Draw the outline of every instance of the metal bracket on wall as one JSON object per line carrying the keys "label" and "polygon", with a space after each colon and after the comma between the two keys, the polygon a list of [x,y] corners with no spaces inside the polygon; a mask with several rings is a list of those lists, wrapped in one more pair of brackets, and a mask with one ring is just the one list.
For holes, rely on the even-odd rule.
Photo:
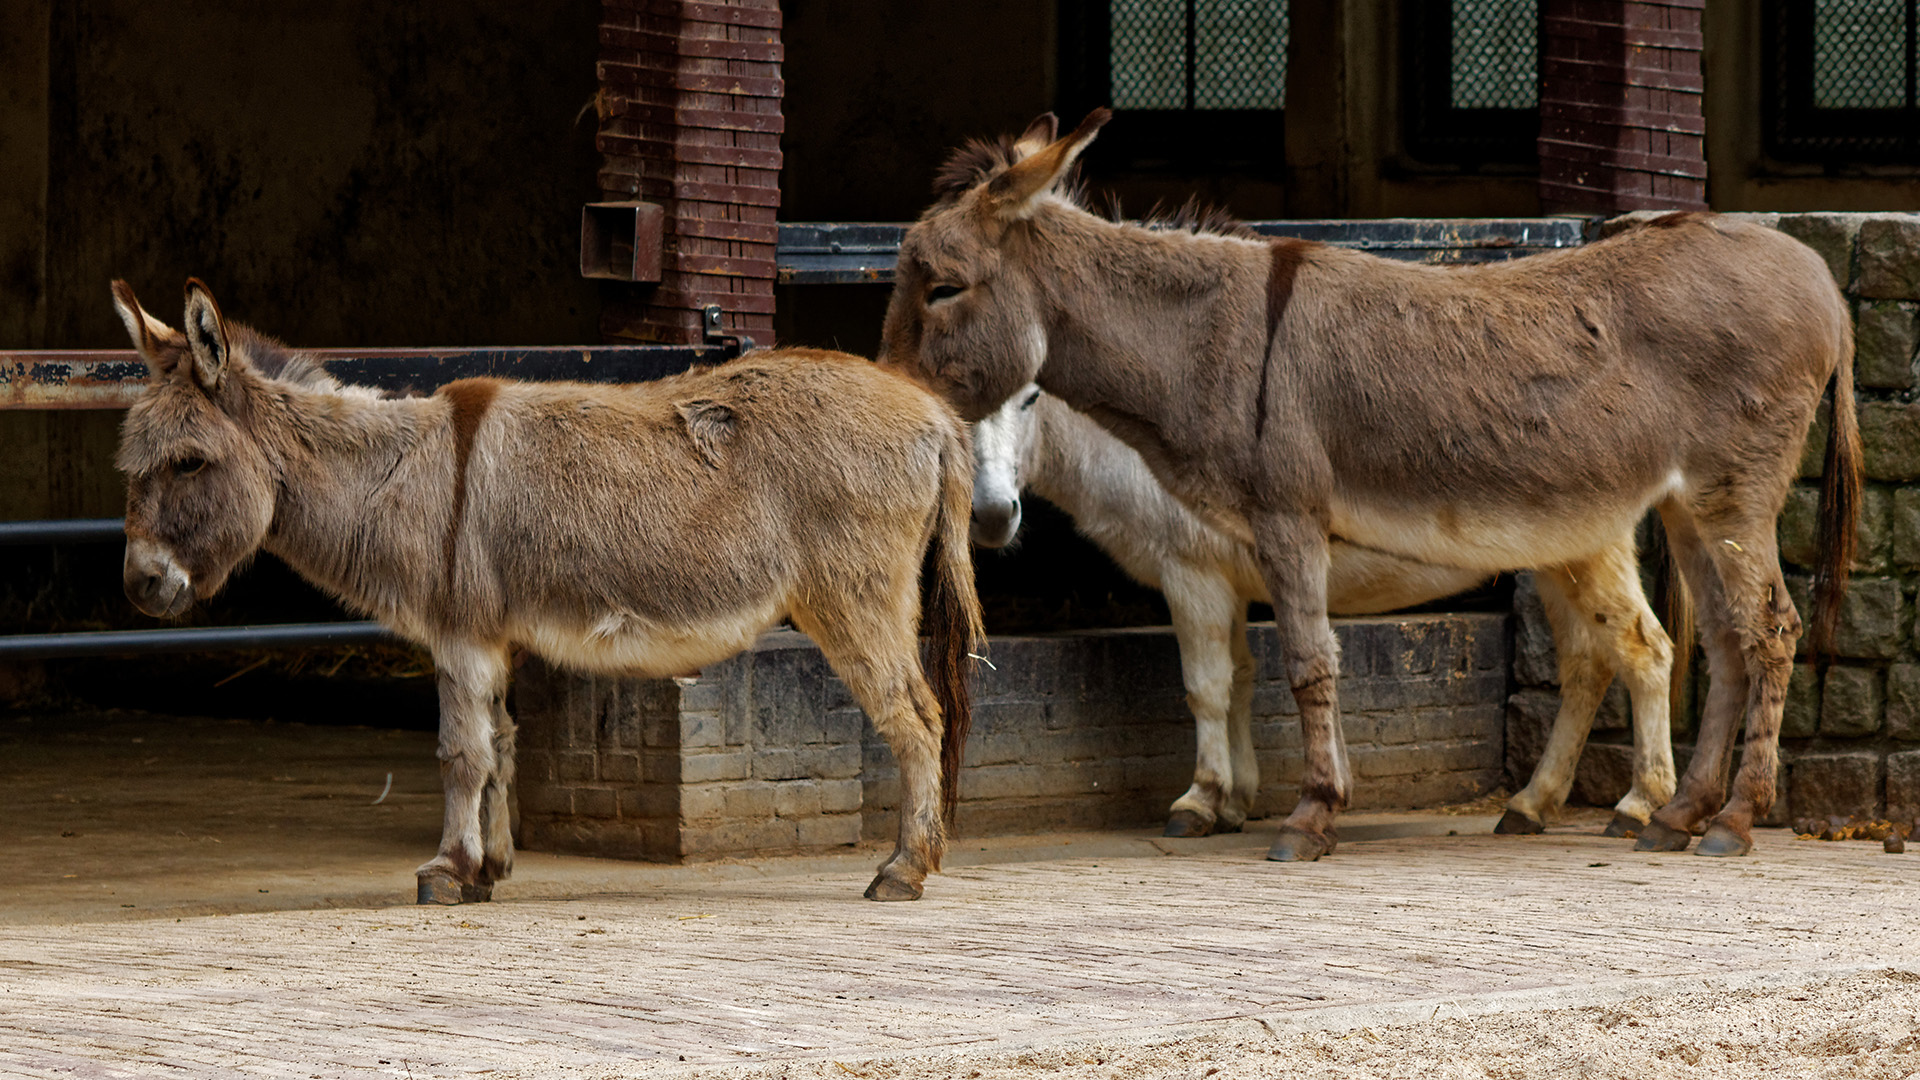
{"label": "metal bracket on wall", "polygon": [[717,304],[707,304],[702,309],[703,340],[706,345],[724,347],[730,349],[734,357],[756,348],[754,340],[751,336],[723,333],[723,308]]}

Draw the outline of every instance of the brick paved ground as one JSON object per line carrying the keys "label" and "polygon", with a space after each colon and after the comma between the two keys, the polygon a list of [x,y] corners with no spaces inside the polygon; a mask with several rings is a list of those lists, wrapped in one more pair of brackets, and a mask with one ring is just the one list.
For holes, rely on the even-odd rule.
{"label": "brick paved ground", "polygon": [[1261,832],[1191,845],[1113,838],[1096,854],[1065,844],[1060,858],[954,867],[932,881],[922,903],[880,906],[858,900],[870,861],[847,858],[745,869],[622,868],[616,894],[582,889],[578,900],[514,899],[545,890],[533,869],[490,906],[335,910],[0,928],[0,1075],[629,1076],[647,1067],[790,1063],[808,1076],[838,1075],[842,1064],[945,1052],[940,1075],[973,1052],[1004,1058],[1008,1047],[1082,1040],[1129,1046],[1167,1031],[1236,1033],[1254,1017],[1282,1026],[1353,1025],[1354,1009],[1400,1009],[1403,1021],[1448,1002],[1468,1012],[1670,987],[1699,990],[1701,979],[1799,979],[1809,972],[1915,963],[1915,855],[1884,855],[1875,844],[1813,844],[1767,830],[1747,861],[1634,855],[1624,842],[1561,833],[1538,838],[1428,836],[1349,843],[1320,864],[1283,866],[1260,861]]}

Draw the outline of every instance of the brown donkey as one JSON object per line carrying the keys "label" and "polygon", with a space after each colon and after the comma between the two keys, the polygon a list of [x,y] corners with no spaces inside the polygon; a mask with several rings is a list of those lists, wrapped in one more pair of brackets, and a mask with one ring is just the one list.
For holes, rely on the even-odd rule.
{"label": "brown donkey", "polygon": [[[1017,139],[963,149],[941,173],[938,200],[905,235],[882,341],[882,362],[912,369],[975,421],[1033,381],[1131,443],[1173,494],[1226,532],[1251,543],[1272,599],[1308,759],[1302,796],[1269,857],[1310,860],[1335,849],[1334,819],[1351,789],[1335,691],[1336,649],[1326,611],[1329,538],[1424,562],[1490,571],[1532,566],[1576,571],[1656,507],[1697,607],[1712,680],[1695,754],[1677,792],[1640,835],[1641,850],[1680,850],[1711,815],[1700,853],[1735,856],[1751,850],[1751,823],[1771,806],[1783,699],[1801,626],[1778,566],[1774,527],[1824,388],[1835,387],[1822,505],[1824,556],[1816,586],[1815,643],[1830,633],[1851,555],[1859,473],[1848,310],[1819,255],[1775,230],[1701,215],[1672,215],[1589,247],[1460,269],[1415,265],[1301,241],[1123,224],[1088,214],[1062,180],[1109,114],[1100,109],[1062,140],[1047,115]],[[1651,618],[1622,609],[1592,615],[1624,647],[1662,640]],[[1730,800],[1723,777],[1742,721],[1747,745]]]}
{"label": "brown donkey", "polygon": [[[114,283],[115,305],[155,377],[124,423],[117,464],[129,479],[125,592],[143,612],[172,617],[219,590],[234,567],[264,549],[346,603],[431,649],[439,677],[445,818],[440,853],[417,870],[421,902],[483,900],[512,867],[508,791],[513,779],[514,727],[504,706],[513,644],[580,670],[661,676],[687,673],[736,653],[785,616],[813,638],[897,755],[903,790],[898,846],[865,893],[875,900],[915,899],[939,863],[970,711],[967,654],[982,636],[967,544],[972,463],[966,427],[934,395],[855,357],[816,351],[767,352],[638,387],[457,381],[430,397],[391,399],[335,383],[312,359],[224,319],[204,286],[188,283],[184,335],[146,314],[124,282]],[[931,568],[932,686],[922,670],[918,637],[923,559]]]}

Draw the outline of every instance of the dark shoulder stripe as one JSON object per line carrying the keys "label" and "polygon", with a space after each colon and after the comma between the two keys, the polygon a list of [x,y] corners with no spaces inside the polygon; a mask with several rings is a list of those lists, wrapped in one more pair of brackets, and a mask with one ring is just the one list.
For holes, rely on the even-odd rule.
{"label": "dark shoulder stripe", "polygon": [[446,398],[451,406],[450,420],[454,441],[454,487],[451,514],[443,541],[443,557],[445,581],[450,595],[453,586],[458,535],[463,521],[467,494],[469,465],[473,444],[478,427],[498,393],[501,384],[496,380],[480,378],[455,381],[444,386],[437,395]]}
{"label": "dark shoulder stripe", "polygon": [[1267,342],[1270,347],[1290,302],[1298,269],[1307,251],[1317,245],[1312,242],[1293,238],[1278,238],[1270,241],[1271,264],[1267,293]]}
{"label": "dark shoulder stripe", "polygon": [[1293,293],[1296,275],[1307,251],[1319,245],[1292,237],[1270,239],[1270,267],[1267,289],[1265,346],[1260,358],[1260,376],[1256,403],[1255,428],[1256,439],[1263,435],[1267,414],[1267,400],[1270,359],[1277,331],[1283,320]]}

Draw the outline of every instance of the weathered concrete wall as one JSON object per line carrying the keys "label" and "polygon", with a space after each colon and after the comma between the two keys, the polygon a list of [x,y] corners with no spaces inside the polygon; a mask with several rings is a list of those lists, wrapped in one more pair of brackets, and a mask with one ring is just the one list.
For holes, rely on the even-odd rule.
{"label": "weathered concrete wall", "polygon": [[[819,849],[894,834],[899,785],[892,755],[812,644],[799,633],[766,634],[754,649],[687,680],[597,679],[529,663],[516,678],[522,838],[529,848],[670,860]],[[1173,636],[1166,627],[993,639],[991,669],[981,669],[956,825],[961,836],[1153,824],[1191,781],[1194,740]],[[1358,807],[1397,808],[1474,799],[1501,782],[1509,645],[1504,615],[1474,614],[1338,620],[1343,656],[1341,691]],[[1297,798],[1301,767],[1298,716],[1281,670],[1272,626],[1255,626],[1254,734],[1264,780],[1255,813],[1286,812]]]}
{"label": "weathered concrete wall", "polygon": [[[1833,661],[1823,672],[1803,655],[1790,685],[1782,731],[1782,797],[1768,820],[1776,824],[1807,816],[1889,814],[1908,821],[1920,813],[1920,625],[1916,625],[1916,590],[1920,588],[1920,411],[1916,356],[1920,333],[1920,214],[1752,215],[1808,243],[1825,256],[1856,317],[1855,383],[1866,475],[1857,560],[1841,615]],[[1523,778],[1530,772],[1558,702],[1550,631],[1529,585],[1516,592],[1516,685],[1508,737],[1510,776]],[[1823,409],[1802,458],[1801,481],[1790,493],[1777,533],[1790,587],[1803,618],[1808,617],[1827,411]],[[1596,725],[1596,736],[1582,760],[1575,796],[1604,806],[1619,799],[1630,783],[1626,702],[1617,684]],[[1692,711],[1675,719],[1676,750],[1683,765],[1691,746]],[[1692,700],[1704,700],[1704,673],[1696,663]]]}
{"label": "weathered concrete wall", "polygon": [[[576,274],[579,205],[596,197],[593,121],[579,115],[594,95],[596,2],[585,0],[536,5],[489,2],[434,9],[346,0],[288,6],[229,3],[158,5],[119,0],[10,6],[0,50],[0,349],[124,347],[127,341],[106,294],[110,278],[128,278],[157,315],[175,320],[185,277],[204,277],[233,316],[300,345],[563,344],[597,340],[597,292]],[[110,461],[118,415],[0,412],[0,518],[118,514],[121,499]]]}

